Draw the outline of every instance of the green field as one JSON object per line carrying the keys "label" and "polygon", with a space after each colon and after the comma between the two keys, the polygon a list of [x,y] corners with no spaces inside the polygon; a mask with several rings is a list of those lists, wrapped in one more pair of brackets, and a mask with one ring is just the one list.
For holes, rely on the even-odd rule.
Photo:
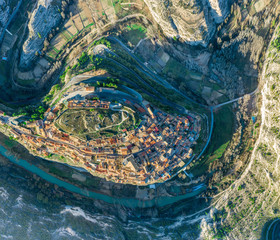
{"label": "green field", "polygon": [[4,85],[7,80],[7,66],[8,64],[6,62],[2,61],[0,61],[0,86]]}
{"label": "green field", "polygon": [[16,82],[22,86],[27,86],[28,87],[29,86],[33,86],[35,83],[36,82],[35,79],[29,79],[25,80],[17,78],[16,81]]}
{"label": "green field", "polygon": [[146,31],[147,31],[145,27],[139,24],[130,24],[132,25],[127,25],[127,26],[123,32],[122,35],[127,41],[131,43],[135,46],[137,45],[140,40],[145,38],[146,36]]}
{"label": "green field", "polygon": [[189,74],[189,72],[186,67],[179,62],[175,59],[171,57],[170,58],[166,64],[166,65],[163,70],[163,73],[166,74],[170,73],[175,78],[179,78],[186,79],[186,78]]}
{"label": "green field", "polygon": [[[113,4],[111,4],[111,1],[108,1],[108,6],[112,6],[113,5],[114,9],[116,14],[118,18],[122,18],[130,14],[136,13],[137,9],[133,7],[136,6],[132,3],[135,1],[127,0],[112,0],[112,2]],[[142,3],[143,5],[145,4],[143,3]]]}
{"label": "green field", "polygon": [[213,132],[211,140],[207,149],[203,156],[195,166],[190,170],[194,176],[198,176],[206,172],[210,163],[219,159],[222,157],[232,137],[233,131],[234,117],[230,106],[225,106],[220,109],[214,114],[214,120],[215,118]]}

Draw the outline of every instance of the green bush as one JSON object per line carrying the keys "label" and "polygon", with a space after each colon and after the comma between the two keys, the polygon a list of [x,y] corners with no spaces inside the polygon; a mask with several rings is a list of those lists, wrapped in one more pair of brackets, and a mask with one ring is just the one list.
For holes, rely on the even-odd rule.
{"label": "green bush", "polygon": [[42,119],[44,118],[44,114],[46,110],[46,106],[44,105],[40,105],[38,106],[28,106],[21,108],[18,109],[17,112],[13,113],[12,116],[29,116],[34,120]]}
{"label": "green bush", "polygon": [[88,62],[89,58],[88,54],[85,52],[83,52],[79,58],[78,61],[80,65],[83,65]]}
{"label": "green bush", "polygon": [[103,37],[103,38],[100,39],[93,42],[94,43],[90,46],[92,47],[97,45],[102,44],[108,47],[109,48],[111,48],[111,44],[107,39]]}
{"label": "green bush", "polygon": [[273,41],[272,42],[272,46],[275,47],[279,52],[280,48],[280,36],[278,37]]}

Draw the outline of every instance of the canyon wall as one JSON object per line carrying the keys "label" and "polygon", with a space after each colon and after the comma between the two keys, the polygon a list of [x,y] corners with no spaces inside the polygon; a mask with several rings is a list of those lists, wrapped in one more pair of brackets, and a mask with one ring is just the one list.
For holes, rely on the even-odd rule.
{"label": "canyon wall", "polygon": [[167,1],[159,0],[145,0],[145,2],[149,8],[150,11],[155,20],[160,26],[163,32],[167,37],[174,38],[180,38],[189,43],[195,45],[199,44],[206,45],[216,29],[216,24],[222,22],[229,12],[230,4],[230,0],[190,0],[186,1],[180,0],[171,0]]}

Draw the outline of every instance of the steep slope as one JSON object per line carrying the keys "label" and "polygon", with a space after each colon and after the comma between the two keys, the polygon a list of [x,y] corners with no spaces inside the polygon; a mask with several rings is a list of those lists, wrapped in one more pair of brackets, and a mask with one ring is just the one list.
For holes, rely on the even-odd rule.
{"label": "steep slope", "polygon": [[28,68],[36,57],[36,52],[39,52],[43,47],[44,40],[47,36],[50,31],[60,22],[61,18],[60,9],[61,1],[57,0],[39,0],[36,8],[33,12],[28,25],[29,33],[28,37],[24,44],[20,60],[20,67],[24,69]]}
{"label": "steep slope", "polygon": [[4,37],[5,31],[12,20],[15,16],[18,10],[18,9],[22,2],[22,0],[17,1],[15,0],[0,0],[0,45]]}
{"label": "steep slope", "polygon": [[214,32],[216,27],[216,23],[222,22],[228,13],[229,5],[229,1],[217,0],[211,0],[207,1],[201,0],[190,0],[186,1],[178,0],[171,0],[167,1],[159,0],[145,0],[145,2],[149,8],[155,20],[161,27],[163,31],[166,36],[171,38],[176,37],[176,38],[181,37],[185,41],[191,44],[199,44],[206,45],[209,40],[212,36]]}
{"label": "steep slope", "polygon": [[229,1],[223,0],[209,0],[209,4],[211,8],[212,17],[213,17],[216,23],[220,23],[224,20],[225,16],[227,16],[229,8]]}
{"label": "steep slope", "polygon": [[262,120],[259,138],[256,142],[250,161],[246,169],[240,178],[232,184],[232,187],[225,191],[215,206],[216,216],[206,224],[204,224],[203,235],[204,238],[215,235],[216,238],[239,239],[259,239],[264,224],[269,220],[280,216],[279,211],[280,205],[279,196],[279,186],[280,174],[279,170],[280,164],[280,130],[279,126],[280,116],[280,105],[279,101],[280,87],[279,79],[280,69],[280,26],[276,30],[276,35],[272,38],[272,42],[266,55],[266,60],[264,65],[261,79],[262,91],[262,99],[261,116]]}
{"label": "steep slope", "polygon": [[4,28],[8,21],[10,13],[10,8],[5,1],[6,0],[0,0],[0,36],[2,35]]}

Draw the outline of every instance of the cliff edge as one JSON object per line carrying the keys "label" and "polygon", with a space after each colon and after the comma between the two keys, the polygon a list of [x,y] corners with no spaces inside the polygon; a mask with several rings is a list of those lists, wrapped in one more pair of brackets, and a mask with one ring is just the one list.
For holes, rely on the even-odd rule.
{"label": "cliff edge", "polygon": [[221,23],[229,13],[230,4],[230,0],[196,0],[198,1],[190,0],[186,1],[180,0],[170,0],[166,1],[160,0],[144,0],[156,22],[158,23],[167,37],[174,38],[181,38],[185,41],[193,45],[197,45],[199,44],[206,46],[216,30],[216,24]]}
{"label": "cliff edge", "polygon": [[22,53],[20,59],[20,67],[23,69],[28,69],[31,65],[35,59],[37,54],[43,48],[43,44],[45,39],[51,30],[56,26],[57,26],[61,19],[60,9],[61,1],[57,0],[39,0],[36,8],[32,14],[28,25],[29,33],[28,37],[23,46]]}

